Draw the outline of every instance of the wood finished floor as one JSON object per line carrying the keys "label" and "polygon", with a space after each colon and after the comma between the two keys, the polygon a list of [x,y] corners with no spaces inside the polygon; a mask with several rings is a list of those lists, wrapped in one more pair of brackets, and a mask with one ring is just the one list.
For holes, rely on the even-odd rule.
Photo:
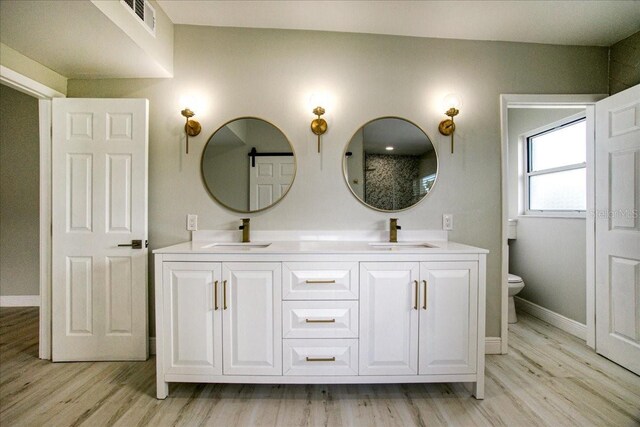
{"label": "wood finished floor", "polygon": [[0,426],[94,426],[107,425],[130,426],[192,426],[201,425],[224,426],[436,426],[440,425],[463,426],[487,425],[504,426],[640,426],[640,377],[595,354],[579,340],[533,317],[520,314],[520,323],[510,326],[510,355],[487,357],[486,400],[476,401],[463,386],[454,384],[408,385],[225,385],[179,384],[171,386],[169,398],[162,402],[155,399],[155,359],[139,362],[52,363],[38,359],[38,310],[30,308],[1,308],[0,313]]}

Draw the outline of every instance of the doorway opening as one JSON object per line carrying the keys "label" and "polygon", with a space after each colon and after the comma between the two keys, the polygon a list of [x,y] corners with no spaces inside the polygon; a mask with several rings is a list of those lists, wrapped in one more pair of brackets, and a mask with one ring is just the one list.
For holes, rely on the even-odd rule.
{"label": "doorway opening", "polygon": [[[594,137],[595,103],[607,95],[501,95],[502,171],[502,235],[501,352],[506,355],[508,347],[509,272],[511,267],[521,272],[526,290],[528,276],[535,281],[545,282],[547,286],[554,286],[566,276],[572,284],[563,290],[562,296],[570,302],[556,308],[557,298],[551,304],[551,310],[543,307],[550,298],[559,294],[559,288],[529,290],[528,296],[534,295],[540,305],[518,300],[528,311],[569,332],[582,337],[593,348],[595,344],[594,271],[592,263],[586,262],[589,257],[593,258],[593,245],[588,244],[594,240],[593,217],[584,214],[594,206]],[[554,164],[544,164],[544,156],[537,159],[538,163],[533,165],[533,149],[538,148],[537,154],[544,154],[544,138],[534,138],[550,134],[553,130],[568,129],[572,123],[583,123],[586,135],[584,156],[570,156],[564,161],[551,149],[547,156]],[[584,197],[567,206],[560,186],[569,185],[567,180],[558,180],[559,175],[581,175],[573,183],[584,183]],[[560,238],[562,234],[569,237],[573,249],[549,241],[543,237]],[[550,200],[541,199],[539,193],[530,194],[540,189],[544,180],[552,196]],[[557,262],[560,256],[570,257],[564,262]],[[571,187],[565,190],[580,193],[579,189]],[[572,298],[571,287],[579,289]],[[510,240],[514,256],[510,261]],[[552,263],[544,263],[548,257],[554,258]],[[554,276],[554,281],[549,284],[548,275]],[[552,201],[554,190],[557,200]],[[555,313],[554,308],[564,314]],[[552,266],[560,271],[553,271]]]}
{"label": "doorway opening", "polygon": [[39,358],[44,359],[51,359],[51,304],[50,300],[51,290],[51,103],[53,98],[65,97],[65,95],[28,77],[3,66],[0,66],[0,84],[37,99],[38,105],[37,113],[38,123],[39,156],[38,167],[39,171],[38,188],[38,220],[36,224],[28,224],[32,228],[37,226],[38,232],[38,241],[39,265],[37,269],[38,273],[39,303]]}

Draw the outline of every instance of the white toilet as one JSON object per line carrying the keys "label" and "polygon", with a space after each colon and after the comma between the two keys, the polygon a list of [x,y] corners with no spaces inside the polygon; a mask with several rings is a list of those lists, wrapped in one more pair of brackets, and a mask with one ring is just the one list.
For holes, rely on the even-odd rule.
{"label": "white toilet", "polygon": [[514,297],[516,295],[523,289],[525,285],[521,277],[513,274],[509,274],[508,277],[508,323],[515,323],[518,321],[515,308]]}

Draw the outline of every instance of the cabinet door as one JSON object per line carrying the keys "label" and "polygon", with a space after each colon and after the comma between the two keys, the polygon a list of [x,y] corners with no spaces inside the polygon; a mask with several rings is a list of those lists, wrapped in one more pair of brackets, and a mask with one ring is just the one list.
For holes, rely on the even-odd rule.
{"label": "cabinet door", "polygon": [[419,278],[419,264],[415,262],[408,263],[398,262],[383,262],[379,263],[360,263],[360,337],[359,370],[360,375],[404,375],[417,374],[418,342],[418,312],[416,291]]}
{"label": "cabinet door", "polygon": [[[220,287],[221,273],[221,263],[175,262],[165,262],[163,266],[164,316],[164,328],[167,337],[164,344],[164,360],[168,363],[164,373],[187,374],[218,375],[222,374],[222,315],[219,292],[216,299],[215,290]],[[218,299],[218,308],[215,307]]]}
{"label": "cabinet door", "polygon": [[282,375],[281,284],[281,263],[252,262],[254,263],[223,263],[223,305],[227,308],[223,310],[224,374],[235,375]]}
{"label": "cabinet door", "polygon": [[453,374],[476,373],[477,336],[477,301],[478,267],[476,262],[430,262],[420,264],[421,280],[419,359],[419,374]]}

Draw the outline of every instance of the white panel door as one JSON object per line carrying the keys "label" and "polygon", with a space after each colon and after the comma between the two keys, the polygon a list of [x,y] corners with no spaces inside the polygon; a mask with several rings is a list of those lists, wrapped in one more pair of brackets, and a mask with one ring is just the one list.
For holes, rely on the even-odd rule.
{"label": "white panel door", "polygon": [[[52,185],[52,360],[58,361],[103,360],[143,360],[148,357],[147,328],[147,181],[148,101],[139,99],[58,99],[53,99]],[[141,241],[141,248],[122,247],[118,244],[131,244],[134,239]]]}
{"label": "white panel door", "polygon": [[400,262],[381,262],[379,263],[360,263],[360,336],[359,369],[360,375],[402,375],[417,374],[418,344],[418,315],[419,264],[415,262],[406,263]]}
{"label": "white panel door", "polygon": [[477,301],[478,267],[476,262],[432,262],[420,264],[421,287],[420,298],[419,375],[438,374],[459,374],[476,373],[477,334]]}
{"label": "white panel door", "polygon": [[183,262],[163,262],[164,328],[167,333],[167,338],[164,343],[164,349],[157,349],[164,352],[164,358],[166,362],[165,373],[180,374],[222,375],[222,338],[221,263]]}
{"label": "white panel door", "polygon": [[637,215],[640,211],[640,84],[596,103],[596,151],[595,170],[596,234],[595,239],[596,257],[596,351],[606,357],[640,375],[640,219]]}
{"label": "white panel door", "polygon": [[258,157],[250,157],[249,161],[250,191],[250,210],[257,210],[265,208],[271,205],[280,199],[288,190],[293,180],[295,173],[294,156],[260,156]]}
{"label": "white panel door", "polygon": [[224,375],[282,375],[281,268],[281,263],[223,263],[223,357]]}

